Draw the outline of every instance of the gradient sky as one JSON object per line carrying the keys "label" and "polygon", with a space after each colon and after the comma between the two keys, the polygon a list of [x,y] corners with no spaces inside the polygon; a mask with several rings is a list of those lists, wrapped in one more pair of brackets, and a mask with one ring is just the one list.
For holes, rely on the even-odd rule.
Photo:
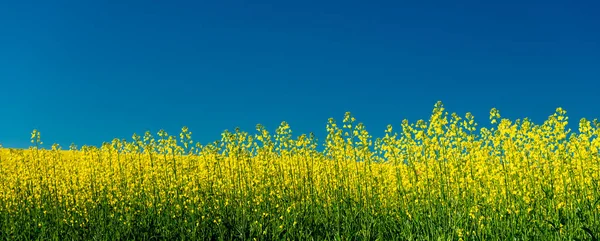
{"label": "gradient sky", "polygon": [[28,147],[31,130],[35,128],[41,131],[43,141],[68,147],[69,143],[97,145],[115,138],[130,138],[133,133],[156,132],[162,128],[175,135],[186,124],[194,134],[194,139],[205,143],[219,139],[223,130],[238,127],[252,132],[258,122],[273,130],[285,119],[296,133],[314,132],[324,138],[327,119],[332,116],[341,122],[345,111],[351,111],[374,136],[380,136],[388,123],[398,127],[402,120],[428,119],[436,100],[442,100],[449,111],[463,115],[469,111],[482,123],[489,123],[488,114],[492,107],[499,108],[504,118],[529,118],[541,123],[559,106],[565,108],[574,124],[582,117],[592,119],[600,117],[600,14],[600,2],[594,1],[280,1],[0,1],[0,143],[7,147]]}

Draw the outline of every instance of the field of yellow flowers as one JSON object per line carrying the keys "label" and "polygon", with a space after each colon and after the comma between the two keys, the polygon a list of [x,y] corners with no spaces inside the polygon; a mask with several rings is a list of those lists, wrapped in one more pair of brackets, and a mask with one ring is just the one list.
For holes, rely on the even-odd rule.
{"label": "field of yellow flowers", "polygon": [[567,113],[559,107],[543,124],[536,124],[527,119],[517,120],[503,119],[495,108],[490,113],[491,128],[479,128],[469,112],[464,117],[448,113],[438,101],[428,121],[402,122],[400,132],[389,126],[381,138],[373,139],[362,123],[357,123],[349,112],[340,124],[331,118],[327,123],[327,138],[321,143],[312,135],[293,135],[289,125],[284,122],[272,134],[259,124],[254,135],[238,130],[223,133],[220,141],[204,145],[193,141],[189,130],[184,127],[179,135],[170,135],[163,131],[156,134],[134,135],[130,141],[116,139],[99,147],[85,146],[64,151],[56,144],[50,149],[37,148],[41,141],[39,131],[32,132],[32,147],[25,150],[0,148],[0,237],[4,240],[319,240],[598,240],[600,233],[600,122],[581,119],[577,133],[567,130]]}

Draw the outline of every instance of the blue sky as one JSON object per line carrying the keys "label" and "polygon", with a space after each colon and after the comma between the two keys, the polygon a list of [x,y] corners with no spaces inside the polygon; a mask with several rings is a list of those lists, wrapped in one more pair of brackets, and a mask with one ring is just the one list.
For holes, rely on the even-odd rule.
{"label": "blue sky", "polygon": [[344,112],[351,111],[375,137],[381,134],[388,123],[398,127],[403,119],[414,121],[428,118],[435,102],[441,99],[449,111],[461,114],[472,112],[480,123],[488,123],[489,110],[496,106],[506,118],[528,117],[540,123],[559,106],[565,108],[574,123],[582,117],[591,119],[600,117],[598,99],[600,75],[600,34],[598,30],[600,2],[590,1],[296,1],[60,1],[0,1],[0,143],[9,147],[28,147],[29,134],[34,128],[41,131],[43,141],[68,147],[69,143],[98,145],[113,138],[130,138],[132,134],[163,129],[175,135],[185,124],[194,134],[194,139],[205,143],[219,139],[223,130],[238,127],[250,132],[258,122],[273,131],[282,120],[288,121],[295,133],[315,132],[320,138],[324,137],[327,118],[333,117],[341,121]]}

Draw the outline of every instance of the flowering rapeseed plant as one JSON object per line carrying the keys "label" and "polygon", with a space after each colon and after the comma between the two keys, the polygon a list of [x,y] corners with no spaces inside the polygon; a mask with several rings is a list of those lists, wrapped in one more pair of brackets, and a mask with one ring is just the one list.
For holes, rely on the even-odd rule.
{"label": "flowering rapeseed plant", "polygon": [[399,133],[389,124],[382,138],[376,139],[348,112],[341,123],[329,118],[323,151],[318,150],[319,143],[313,134],[293,136],[290,125],[284,121],[272,135],[263,125],[257,125],[255,134],[236,130],[223,132],[219,141],[203,145],[192,140],[192,133],[185,126],[177,137],[161,131],[155,136],[148,132],[142,136],[134,135],[131,141],[115,139],[98,147],[71,145],[68,151],[55,144],[50,150],[40,149],[41,135],[36,129],[31,133],[32,147],[26,150],[0,148],[0,235],[5,239],[252,239],[260,240],[285,239],[313,239],[416,240],[437,238],[458,240],[519,239],[539,240],[597,239],[600,225],[600,122],[581,119],[576,133],[566,129],[568,118],[565,110],[559,108],[543,124],[535,124],[528,119],[518,120],[503,119],[495,108],[490,111],[491,128],[479,128],[472,114],[468,113],[463,117],[446,111],[442,103],[438,101],[428,121],[420,120],[415,123],[403,121]]}

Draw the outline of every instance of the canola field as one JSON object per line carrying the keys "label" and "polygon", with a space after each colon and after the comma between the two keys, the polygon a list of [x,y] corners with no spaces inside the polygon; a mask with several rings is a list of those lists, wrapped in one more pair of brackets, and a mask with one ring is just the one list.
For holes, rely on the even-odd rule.
{"label": "canola field", "polygon": [[439,101],[434,107],[430,119],[411,123],[404,121],[398,128],[390,126],[376,139],[348,112],[340,123],[331,118],[327,124],[327,137],[319,141],[311,134],[293,136],[290,126],[284,122],[272,134],[259,124],[253,132],[225,131],[220,141],[203,145],[192,140],[192,134],[185,126],[177,136],[161,131],[156,134],[134,135],[131,140],[114,140],[99,147],[88,146],[63,148],[55,144],[52,149],[39,148],[41,135],[33,130],[30,149],[0,149],[0,237],[4,240],[597,240],[600,236],[600,122],[580,119],[577,131],[568,131],[566,111],[560,108],[543,123],[534,123],[528,119],[512,120],[502,118],[495,108],[490,113],[491,128],[478,127],[471,113],[464,116],[448,113]]}

